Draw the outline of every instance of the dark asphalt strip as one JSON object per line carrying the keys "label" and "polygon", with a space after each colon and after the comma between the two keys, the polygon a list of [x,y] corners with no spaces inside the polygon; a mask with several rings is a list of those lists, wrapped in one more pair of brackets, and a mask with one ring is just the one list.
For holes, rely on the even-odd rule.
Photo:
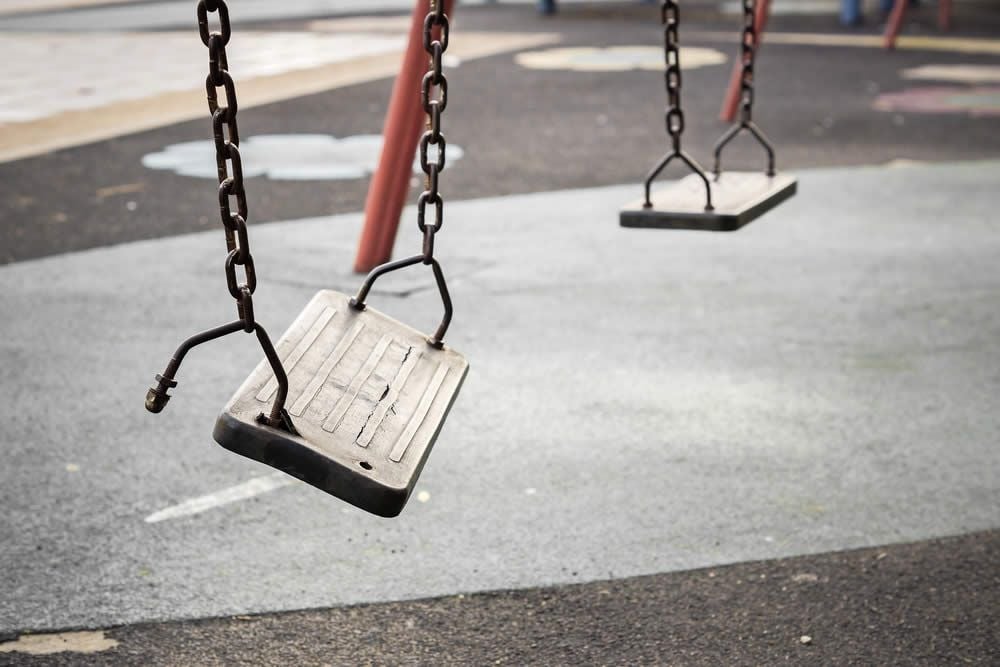
{"label": "dark asphalt strip", "polygon": [[120,646],[98,654],[30,657],[19,654],[0,655],[0,664],[43,665],[322,665],[396,664],[627,665],[929,665],[995,664],[1000,651],[1000,530],[933,541],[576,585],[307,611],[122,627],[107,632]]}
{"label": "dark asphalt strip", "polygon": [[[450,101],[445,125],[448,141],[466,148],[466,157],[443,180],[447,200],[638,182],[666,147],[662,111],[664,99],[662,73],[643,71],[593,73],[527,70],[515,64],[512,53],[464,63],[450,73]],[[873,111],[872,103],[879,91],[897,91],[911,85],[900,78],[900,69],[927,64],[1000,63],[1000,58],[979,55],[771,45],[763,50],[758,69],[757,120],[779,147],[779,168],[883,163],[896,158],[936,161],[990,158],[1000,154],[1000,139],[995,118],[960,115],[896,114]],[[174,143],[212,138],[207,109],[202,119],[0,165],[0,264],[123,242],[220,228],[214,182],[143,168],[141,158]],[[392,82],[386,79],[242,111],[239,125],[244,138],[262,134],[329,133],[338,136],[379,133]],[[466,8],[455,30],[558,31],[564,35],[563,45],[657,45],[661,39],[654,8],[619,7],[615,14],[582,8],[550,21],[538,21],[527,7]],[[251,228],[255,223],[361,210],[368,181],[275,181],[260,177],[247,179]],[[686,149],[707,164],[709,148],[725,127],[715,118],[730,69],[727,65],[685,71],[683,100],[687,110]],[[760,151],[744,140],[735,145],[726,165],[749,167],[764,165]],[[822,28],[813,17],[775,18],[783,30]],[[727,27],[690,11],[684,27],[692,31]],[[720,49],[730,57],[736,45],[686,40],[685,45]]]}

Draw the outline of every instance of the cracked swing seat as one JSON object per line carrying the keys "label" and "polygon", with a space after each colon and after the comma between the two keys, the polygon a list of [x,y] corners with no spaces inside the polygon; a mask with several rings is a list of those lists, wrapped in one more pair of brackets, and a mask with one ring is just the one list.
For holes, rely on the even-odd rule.
{"label": "cracked swing seat", "polygon": [[[448,42],[449,23],[442,3],[429,0],[422,41],[430,63],[421,84],[421,99],[429,124],[420,141],[421,166],[428,179],[417,205],[417,224],[423,235],[423,253],[373,268],[354,298],[332,291],[319,291],[274,347],[266,330],[255,318],[253,300],[257,280],[247,226],[248,207],[240,152],[235,83],[229,71],[225,47],[233,35],[226,0],[199,0],[197,13],[200,37],[209,51],[209,74],[205,84],[213,125],[219,186],[219,210],[226,237],[225,273],[228,290],[237,303],[238,320],[196,334],[183,341],[146,395],[145,408],[160,414],[169,402],[181,364],[191,349],[240,331],[255,334],[266,359],[249,376],[218,417],[212,436],[225,448],[285,472],[369,512],[386,517],[397,516],[404,507],[469,369],[464,357],[442,344],[454,311],[443,273],[434,255],[434,239],[443,222],[443,200],[438,189],[440,171],[444,169],[446,144],[440,123],[447,98],[447,80],[442,71],[442,58]],[[365,305],[374,282],[383,274],[418,264],[430,265],[444,306],[444,317],[432,338]],[[209,15],[217,13],[219,30],[209,28]],[[425,221],[427,205],[434,206],[433,224]],[[430,146],[436,147],[436,158],[430,162]],[[222,104],[218,88],[223,88],[226,102]]]}
{"label": "cracked swing seat", "polygon": [[289,379],[286,405],[295,433],[263,425],[257,418],[273,400],[279,385],[268,362],[262,361],[226,405],[215,426],[212,437],[226,449],[276,468],[362,509],[384,517],[397,516],[404,507],[470,367],[464,357],[440,342],[451,318],[451,303],[437,261],[432,263],[445,306],[446,316],[434,339],[363,304],[375,278],[388,271],[422,261],[420,256],[375,269],[355,299],[331,290],[319,291],[280,339],[276,347]]}

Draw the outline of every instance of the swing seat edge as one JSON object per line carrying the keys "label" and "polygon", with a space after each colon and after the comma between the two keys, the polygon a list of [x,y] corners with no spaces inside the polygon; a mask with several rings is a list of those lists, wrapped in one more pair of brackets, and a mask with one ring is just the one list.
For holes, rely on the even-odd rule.
{"label": "swing seat edge", "polygon": [[725,172],[718,177],[710,177],[714,209],[708,212],[704,209],[706,196],[704,183],[697,174],[692,174],[654,190],[651,196],[652,208],[644,208],[642,198],[631,201],[620,210],[619,225],[628,228],[639,228],[729,232],[738,230],[790,198],[797,193],[797,179],[792,175],[780,172],[772,176],[757,172]]}

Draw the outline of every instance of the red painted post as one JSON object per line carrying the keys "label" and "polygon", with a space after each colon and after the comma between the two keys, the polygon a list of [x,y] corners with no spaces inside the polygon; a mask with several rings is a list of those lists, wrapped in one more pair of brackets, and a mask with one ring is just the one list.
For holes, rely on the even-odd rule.
{"label": "red painted post", "polygon": [[[729,85],[720,112],[720,119],[726,122],[733,122],[740,103],[740,94],[742,74],[742,62],[738,58],[734,63]],[[755,10],[755,30],[756,34],[755,49],[760,46],[769,15],[770,0],[758,0]]]}
{"label": "red painted post", "polygon": [[883,42],[884,49],[891,50],[895,48],[896,39],[901,29],[902,23],[909,0],[896,0],[888,20]]}
{"label": "red painted post", "polygon": [[[427,70],[428,56],[423,46],[423,23],[429,8],[429,0],[418,0],[413,11],[407,47],[400,70],[395,82],[383,129],[383,149],[368,191],[365,207],[365,221],[359,243],[354,265],[355,272],[366,272],[391,258],[400,218],[413,173],[413,161],[425,121],[425,116],[420,100],[421,82]],[[446,15],[452,16],[455,0],[439,0],[444,2]]]}
{"label": "red painted post", "polygon": [[[897,37],[901,29],[902,23],[909,0],[896,0],[892,11],[888,20],[883,42],[884,48],[889,49],[894,49]],[[938,23],[941,30],[946,31],[950,29],[951,10],[952,0],[939,0],[938,15]]]}
{"label": "red painted post", "polygon": [[943,31],[947,31],[950,29],[951,11],[952,0],[939,0],[939,7],[938,18],[939,28]]}

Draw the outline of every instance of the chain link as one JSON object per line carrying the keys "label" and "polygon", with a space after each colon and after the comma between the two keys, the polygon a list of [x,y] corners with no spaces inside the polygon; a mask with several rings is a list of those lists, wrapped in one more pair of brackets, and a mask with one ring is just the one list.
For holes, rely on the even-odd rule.
{"label": "chain link", "polygon": [[[218,193],[220,216],[224,228],[228,254],[225,261],[225,272],[228,290],[237,303],[237,310],[247,332],[253,331],[255,324],[252,298],[257,282],[253,257],[250,250],[247,228],[248,208],[239,143],[239,133],[237,121],[238,103],[234,80],[228,70],[228,58],[226,50],[232,33],[228,7],[225,0],[200,0],[197,9],[200,38],[209,51],[209,73],[206,79],[206,94],[212,121],[219,186]],[[212,31],[209,25],[209,14],[218,14],[219,31]],[[242,282],[237,275],[237,267],[243,267],[244,278]]]}
{"label": "chain link", "polygon": [[[219,206],[228,252],[225,262],[225,273],[228,290],[237,303],[239,320],[197,334],[185,340],[176,351],[162,374],[156,376],[156,385],[147,392],[146,409],[155,413],[161,412],[171,397],[167,392],[178,385],[175,377],[186,354],[194,347],[239,331],[255,332],[278,386],[277,392],[269,414],[258,414],[257,422],[298,434],[284,407],[288,391],[288,378],[268,334],[255,320],[252,296],[256,288],[257,281],[253,258],[251,254],[246,223],[248,211],[239,146],[239,133],[236,119],[238,107],[234,81],[228,71],[227,45],[231,37],[229,13],[225,0],[198,0],[197,11],[200,38],[209,51],[209,72],[206,82],[206,93],[212,121],[219,185]],[[219,31],[211,31],[208,16],[217,12],[220,25]],[[245,280],[239,281],[236,269],[242,265]],[[223,90],[224,99],[220,105],[219,89]],[[232,198],[236,199],[236,212],[233,212]]]}
{"label": "chain link", "polygon": [[[425,188],[419,197],[417,205],[418,215],[417,224],[424,237],[423,248],[424,264],[433,263],[434,237],[443,225],[443,199],[439,191],[439,180],[446,163],[446,140],[441,131],[441,119],[448,102],[448,82],[443,70],[443,55],[448,47],[450,32],[449,20],[444,11],[444,0],[429,0],[429,10],[423,24],[423,46],[429,57],[429,67],[422,80],[421,91],[421,102],[427,116],[425,130],[419,142],[419,157],[421,168],[425,175]],[[427,205],[433,206],[433,222],[427,222]],[[431,156],[432,145],[436,150],[436,155]]]}
{"label": "chain link", "polygon": [[741,120],[744,124],[752,122],[752,111],[754,100],[754,64],[757,38],[756,31],[755,0],[742,0],[744,24],[741,41],[741,62],[742,66],[741,83]]}
{"label": "chain link", "polygon": [[731,126],[716,143],[714,150],[714,172],[717,176],[722,173],[721,158],[723,149],[736,137],[745,131],[751,134],[765,150],[767,154],[767,176],[775,176],[775,152],[773,147],[765,136],[753,121],[752,116],[755,95],[754,80],[755,55],[758,44],[757,24],[757,10],[759,6],[755,0],[742,0],[743,22],[740,40],[740,95],[741,115],[740,122]]}
{"label": "chain link", "polygon": [[674,150],[679,152],[681,139],[685,124],[685,120],[681,105],[681,79],[679,37],[679,26],[680,20],[679,7],[676,0],[664,0],[661,5],[661,20],[664,32],[665,54],[665,82],[668,104],[665,119],[667,133],[671,138]]}

